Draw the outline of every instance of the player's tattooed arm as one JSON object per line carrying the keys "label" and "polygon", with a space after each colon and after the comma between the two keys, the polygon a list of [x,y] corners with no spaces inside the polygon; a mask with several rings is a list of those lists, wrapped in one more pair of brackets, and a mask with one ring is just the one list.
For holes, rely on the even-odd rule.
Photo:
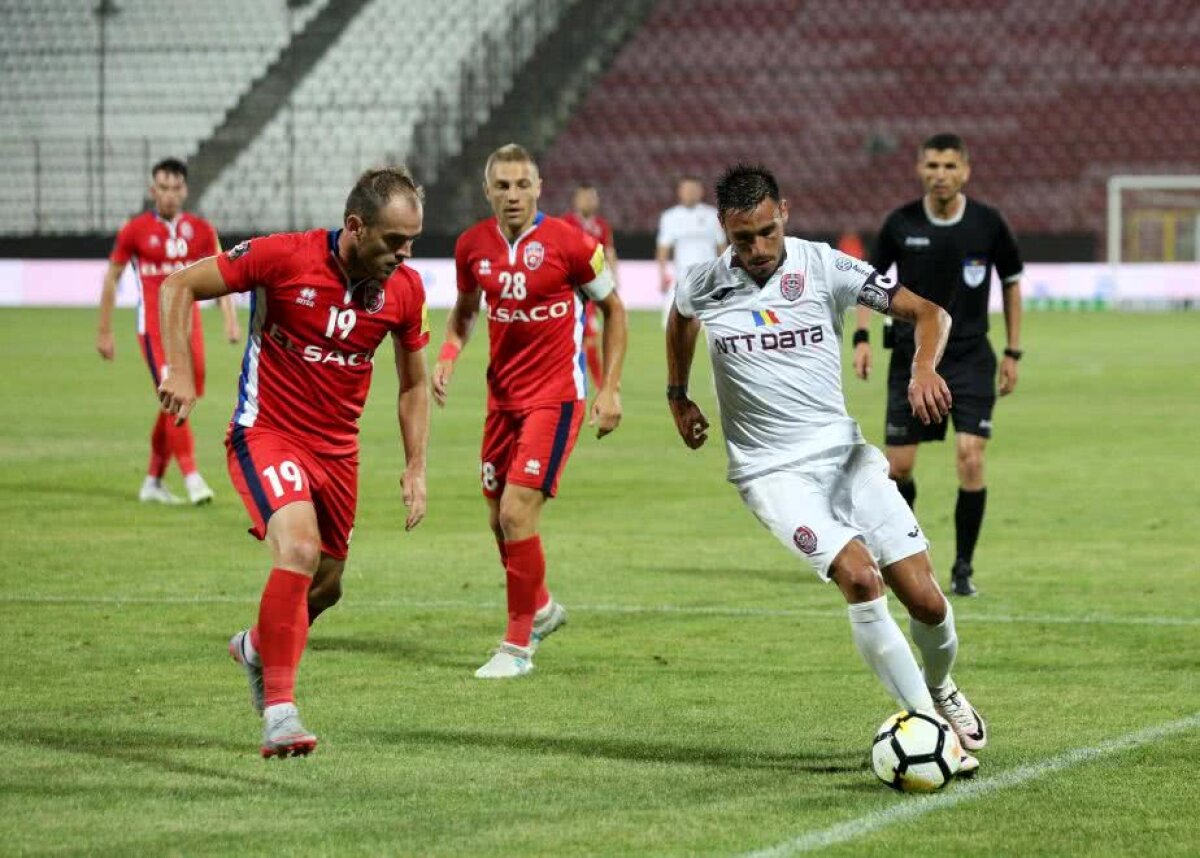
{"label": "player's tattooed arm", "polygon": [[913,360],[908,395],[914,413],[924,424],[939,423],[949,411],[951,398],[948,386],[937,371],[950,333],[951,318],[944,309],[899,285],[890,303],[889,315],[916,325],[914,334],[916,349]]}
{"label": "player's tattooed arm", "polygon": [[684,443],[691,449],[697,449],[705,443],[709,424],[697,404],[688,397],[687,387],[700,325],[699,320],[682,316],[676,305],[672,305],[668,318],[666,340],[668,374],[667,385],[668,404],[678,432]]}

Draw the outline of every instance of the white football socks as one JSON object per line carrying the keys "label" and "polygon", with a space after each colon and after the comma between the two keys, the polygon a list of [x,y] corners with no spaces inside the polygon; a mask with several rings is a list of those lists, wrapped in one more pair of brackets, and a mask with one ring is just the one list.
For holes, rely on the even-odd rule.
{"label": "white football socks", "polygon": [[952,607],[947,599],[946,604],[946,615],[939,625],[928,625],[910,617],[910,631],[915,645],[921,655],[926,685],[931,689],[939,689],[949,682],[951,670],[955,661],[958,648],[958,643]]}
{"label": "white football socks", "polygon": [[888,612],[886,595],[875,600],[849,605],[848,610],[853,640],[859,652],[892,696],[906,709],[932,710],[933,706],[930,694],[909,644],[895,621]]}

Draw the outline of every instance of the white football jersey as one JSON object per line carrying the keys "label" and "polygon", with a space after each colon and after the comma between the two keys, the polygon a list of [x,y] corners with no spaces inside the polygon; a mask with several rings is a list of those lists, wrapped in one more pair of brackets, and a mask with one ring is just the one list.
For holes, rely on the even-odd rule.
{"label": "white football jersey", "polygon": [[717,211],[713,206],[703,203],[690,207],[678,205],[664,211],[660,217],[658,233],[656,240],[657,245],[672,248],[677,282],[681,282],[693,266],[711,261],[718,256],[718,249],[725,241],[725,235],[720,223]]}
{"label": "white football jersey", "polygon": [[825,460],[842,455],[849,446],[865,443],[857,423],[846,412],[841,380],[841,339],[844,313],[863,297],[869,305],[877,288],[892,285],[866,264],[823,244],[786,237],[784,262],[762,288],[740,265],[730,248],[718,259],[693,269],[676,291],[676,307],[682,316],[699,319],[705,329],[729,461],[728,478],[735,483],[796,462]]}

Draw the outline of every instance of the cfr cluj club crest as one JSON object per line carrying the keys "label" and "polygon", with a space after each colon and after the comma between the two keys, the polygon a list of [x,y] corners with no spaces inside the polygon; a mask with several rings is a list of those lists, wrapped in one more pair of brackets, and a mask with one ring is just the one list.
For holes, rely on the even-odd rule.
{"label": "cfr cluj club crest", "polygon": [[805,275],[801,272],[792,271],[784,273],[781,278],[780,285],[781,294],[785,300],[794,301],[800,298],[803,294],[805,283]]}
{"label": "cfr cluj club crest", "polygon": [[532,241],[525,245],[523,259],[525,267],[531,271],[537,270],[544,260],[544,256],[545,252],[544,247],[540,242]]}

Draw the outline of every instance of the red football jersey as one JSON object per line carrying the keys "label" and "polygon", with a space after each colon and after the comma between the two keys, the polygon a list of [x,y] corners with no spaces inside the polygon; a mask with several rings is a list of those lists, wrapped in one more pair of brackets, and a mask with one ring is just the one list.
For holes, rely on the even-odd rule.
{"label": "red football jersey", "polygon": [[400,265],[380,289],[351,288],[336,259],[339,231],[318,230],[279,234],[245,241],[216,258],[225,284],[234,291],[252,291],[250,332],[239,381],[238,400],[232,419],[234,425],[263,428],[300,438],[316,453],[343,455],[357,451],[358,421],[368,395],[375,351],[388,333],[396,333],[404,350],[418,351],[428,343],[429,331],[424,288],[416,271]]}
{"label": "red football jersey", "polygon": [[[159,293],[163,280],[170,274],[219,251],[219,243],[216,232],[209,222],[193,214],[182,212],[169,222],[153,211],[147,211],[127,221],[118,233],[110,259],[114,263],[123,265],[132,261],[139,291],[137,321],[139,334],[150,333],[157,338],[160,325],[159,310]],[[198,307],[193,315],[193,326],[199,325]]]}
{"label": "red football jersey", "polygon": [[556,218],[537,213],[533,226],[510,245],[494,217],[476,224],[459,237],[455,251],[458,291],[463,292],[483,291],[486,301],[490,345],[488,408],[508,410],[586,398],[587,388],[582,342],[584,327],[584,297],[579,290],[594,281],[604,268],[603,248],[590,236]]}
{"label": "red football jersey", "polygon": [[598,242],[608,248],[613,248],[613,233],[607,220],[598,214],[586,220],[573,210],[562,215],[561,219],[592,236]]}

